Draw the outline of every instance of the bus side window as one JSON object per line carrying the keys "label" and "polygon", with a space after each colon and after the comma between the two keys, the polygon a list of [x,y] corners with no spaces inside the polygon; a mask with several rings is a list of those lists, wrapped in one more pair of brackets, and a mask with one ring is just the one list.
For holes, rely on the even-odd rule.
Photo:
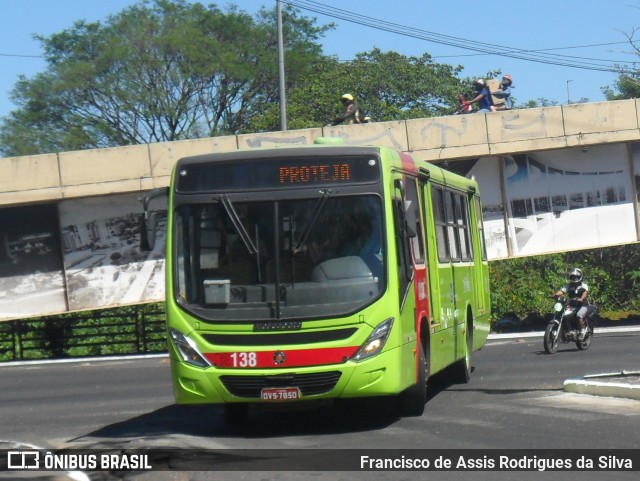
{"label": "bus side window", "polygon": [[395,185],[400,198],[394,199],[394,214],[396,234],[398,276],[400,292],[400,298],[404,299],[408,286],[413,277],[414,264],[424,264],[424,244],[416,180],[408,177],[405,184],[397,178]]}
{"label": "bus side window", "polygon": [[466,261],[473,259],[472,250],[470,247],[469,230],[468,203],[466,196],[458,193],[454,194],[455,204],[455,221],[457,234],[457,238],[460,249],[460,254],[461,260]]}
{"label": "bus side window", "polygon": [[404,201],[401,199],[394,199],[393,203],[394,207],[394,217],[397,257],[398,278],[402,297],[412,276],[412,264],[410,250],[409,239],[406,227],[406,221],[404,207]]}
{"label": "bus side window", "polygon": [[407,225],[411,231],[410,242],[413,254],[413,258],[417,264],[424,264],[424,250],[423,232],[422,228],[417,188],[415,179],[408,178],[406,184],[406,191],[405,208]]}
{"label": "bus side window", "polygon": [[445,191],[445,219],[447,226],[448,245],[450,258],[451,260],[456,261],[460,260],[460,252],[459,239],[456,233],[457,230],[455,222],[455,215],[454,210],[456,194],[450,191]]}
{"label": "bus side window", "polygon": [[481,254],[482,260],[485,261],[487,260],[486,244],[485,239],[483,220],[483,212],[481,202],[479,197],[474,197],[477,223],[480,242]]}
{"label": "bus side window", "polygon": [[440,188],[433,186],[432,187],[431,191],[432,193],[433,214],[435,223],[438,257],[440,262],[447,262],[450,260],[448,246],[447,226],[445,221],[444,206],[444,191]]}

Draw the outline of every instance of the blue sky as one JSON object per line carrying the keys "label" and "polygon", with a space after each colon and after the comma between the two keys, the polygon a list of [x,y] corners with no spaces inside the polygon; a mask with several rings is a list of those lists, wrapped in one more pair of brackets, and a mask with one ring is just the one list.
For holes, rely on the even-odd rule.
{"label": "blue sky", "polygon": [[[543,98],[560,103],[587,98],[591,101],[604,101],[601,87],[614,85],[617,74],[592,69],[619,64],[628,64],[637,58],[625,37],[640,27],[640,0],[513,0],[509,2],[474,2],[466,0],[385,0],[304,0],[313,7],[334,7],[349,19],[390,21],[399,30],[413,29],[419,38],[379,30],[302,9],[305,15],[317,18],[321,24],[334,22],[338,27],[327,34],[322,42],[325,52],[344,60],[352,59],[354,54],[376,48],[416,56],[429,52],[437,62],[464,66],[463,76],[478,77],[490,70],[500,70],[513,76],[517,103]],[[34,34],[46,36],[69,28],[77,20],[102,20],[137,2],[131,0],[0,0],[0,118],[16,107],[9,100],[9,94],[20,74],[31,77],[45,69],[40,43],[31,39]],[[532,55],[531,51],[536,50],[537,61],[517,59],[493,54],[480,54],[471,50],[433,42],[423,37],[433,38],[433,34],[444,36],[446,41],[475,46],[491,44],[490,50],[519,50],[518,55]],[[214,3],[223,8],[232,3],[253,14],[262,6],[273,7],[277,0],[246,0],[210,2],[205,0],[200,3]],[[540,58],[570,65],[589,64],[590,69],[540,63]]]}

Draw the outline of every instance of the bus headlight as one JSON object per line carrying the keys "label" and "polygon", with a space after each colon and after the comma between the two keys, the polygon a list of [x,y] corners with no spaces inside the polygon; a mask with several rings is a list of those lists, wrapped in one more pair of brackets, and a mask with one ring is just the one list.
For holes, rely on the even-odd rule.
{"label": "bus headlight", "polygon": [[169,335],[181,356],[184,362],[200,367],[208,367],[212,365],[207,360],[200,352],[196,346],[194,341],[179,331],[174,329],[169,329]]}
{"label": "bus headlight", "polygon": [[352,360],[359,361],[363,360],[376,355],[382,350],[391,331],[393,323],[393,318],[389,318],[378,325],[369,337],[352,358]]}

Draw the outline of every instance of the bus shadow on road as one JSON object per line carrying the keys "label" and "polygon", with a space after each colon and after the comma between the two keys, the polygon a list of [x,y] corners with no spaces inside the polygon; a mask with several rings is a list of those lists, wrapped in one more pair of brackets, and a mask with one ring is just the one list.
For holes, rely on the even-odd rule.
{"label": "bus shadow on road", "polygon": [[[379,398],[366,398],[319,403],[275,404],[250,405],[246,419],[236,422],[231,422],[225,416],[224,407],[219,405],[185,406],[174,405],[163,407],[158,410],[105,426],[70,441],[75,444],[90,444],[97,445],[125,439],[149,439],[174,435],[201,437],[228,437],[263,438],[297,435],[319,435],[363,432],[381,430],[401,420],[396,405],[395,398],[381,397]],[[428,412],[429,401],[451,385],[446,379],[437,379],[428,385],[425,412]]]}
{"label": "bus shadow on road", "polygon": [[224,407],[215,405],[203,406],[184,406],[172,405],[120,422],[108,425],[71,441],[83,445],[88,441],[94,441],[99,444],[109,440],[132,438],[152,438],[171,435],[182,435],[200,437],[233,437],[264,438],[293,435],[334,434],[353,432],[362,432],[383,429],[399,419],[387,399],[376,399],[332,403],[331,405],[320,405],[313,403],[303,403],[295,405],[250,405],[247,418],[241,422],[230,422],[225,418]]}

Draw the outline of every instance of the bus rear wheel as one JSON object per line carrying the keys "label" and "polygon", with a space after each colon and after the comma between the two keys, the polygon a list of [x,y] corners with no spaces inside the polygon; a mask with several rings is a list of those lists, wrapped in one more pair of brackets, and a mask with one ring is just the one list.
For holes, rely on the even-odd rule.
{"label": "bus rear wheel", "polygon": [[471,366],[470,357],[472,349],[472,342],[470,332],[471,330],[469,324],[466,332],[463,357],[450,366],[451,379],[455,383],[462,383],[460,384],[468,383],[471,377]]}
{"label": "bus rear wheel", "polygon": [[417,383],[400,394],[399,399],[399,408],[401,416],[414,417],[421,416],[424,412],[425,405],[427,400],[427,364],[425,351],[422,342],[418,342],[419,359],[418,364]]}

